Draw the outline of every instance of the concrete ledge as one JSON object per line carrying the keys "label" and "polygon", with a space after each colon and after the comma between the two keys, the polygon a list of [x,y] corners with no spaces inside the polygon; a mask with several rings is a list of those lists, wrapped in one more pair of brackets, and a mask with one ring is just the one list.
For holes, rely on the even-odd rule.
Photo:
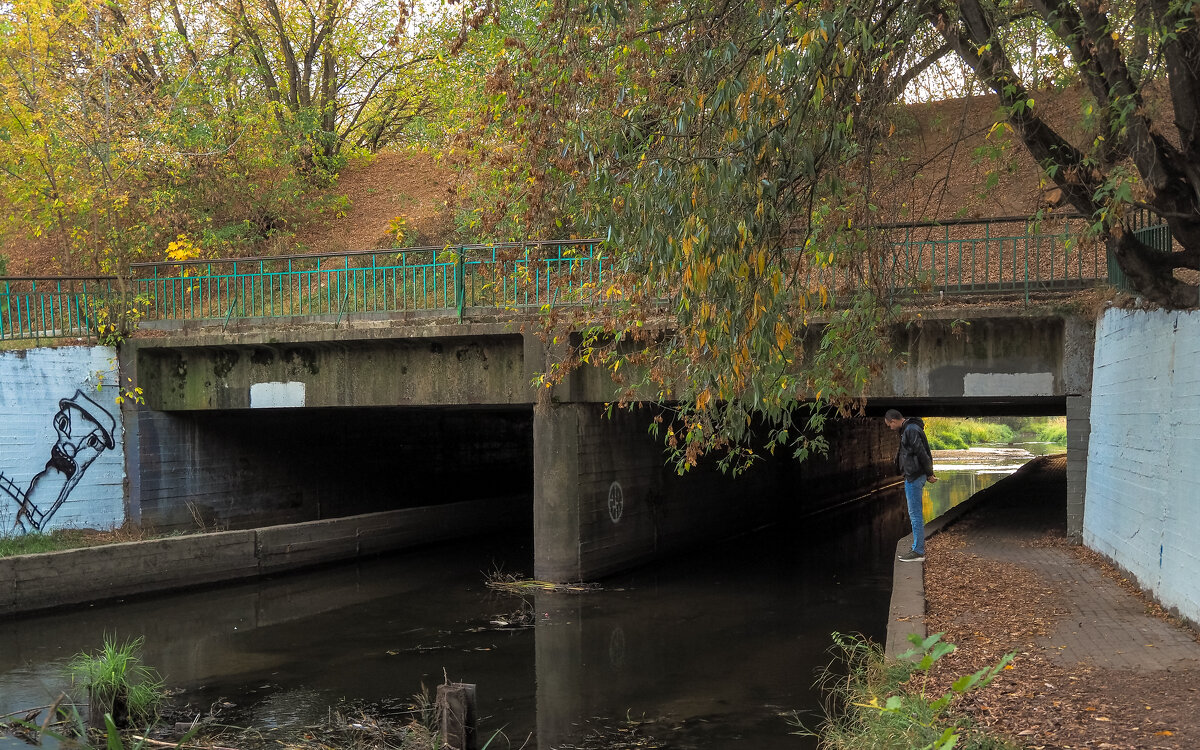
{"label": "concrete ledge", "polygon": [[16,576],[11,562],[12,558],[0,559],[0,612],[7,612],[14,610],[16,599]]}
{"label": "concrete ledge", "polygon": [[198,582],[244,578],[258,574],[258,565],[254,555],[254,531],[233,531],[108,545],[97,547],[0,559],[0,578],[13,582],[13,600],[1,613],[25,612],[118,597],[145,591],[172,589]]}
{"label": "concrete ledge", "polygon": [[513,505],[521,498],[499,498],[391,511],[250,530],[207,533],[47,553],[0,558],[0,617],[122,597],[251,578],[269,573],[302,568],[459,537],[469,536],[508,525],[514,518]]}
{"label": "concrete ledge", "polygon": [[310,522],[266,527],[256,531],[256,556],[261,572],[266,573],[325,563],[427,543],[482,533],[501,524],[510,516],[511,502],[497,499],[469,501],[446,505],[428,506]]}
{"label": "concrete ledge", "polygon": [[[923,638],[927,635],[925,623],[926,605],[923,581],[923,562],[902,563],[894,559],[893,582],[885,647],[885,657],[896,658],[911,647],[908,638],[914,632]],[[899,540],[896,546],[896,556],[912,548],[912,533]]]}
{"label": "concrete ledge", "polygon": [[[909,635],[915,633],[924,639],[928,634],[925,620],[926,604],[923,578],[924,562],[904,563],[894,558],[893,582],[885,646],[885,656],[893,659],[910,648]],[[987,494],[976,493],[925,525],[925,535],[927,540],[971,511],[987,498]],[[912,533],[897,541],[896,556],[912,548]]]}

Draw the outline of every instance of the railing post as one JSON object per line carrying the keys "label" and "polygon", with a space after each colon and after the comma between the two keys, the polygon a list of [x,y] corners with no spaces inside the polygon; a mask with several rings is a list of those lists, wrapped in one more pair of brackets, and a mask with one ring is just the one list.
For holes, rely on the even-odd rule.
{"label": "railing post", "polygon": [[457,255],[455,264],[454,275],[455,293],[458,319],[460,323],[464,317],[465,295],[465,256],[466,250],[465,246],[461,246]]}
{"label": "railing post", "polygon": [[1024,298],[1025,306],[1028,307],[1029,303],[1029,242],[1030,228],[1027,221],[1025,227],[1024,250]]}
{"label": "railing post", "polygon": [[986,291],[990,282],[990,230],[991,221],[985,222],[985,257],[984,280],[984,291]]}
{"label": "railing post", "polygon": [[165,284],[164,287],[164,292],[160,297],[159,288],[159,283],[158,264],[154,263],[151,281],[153,290],[154,306],[156,317],[163,317],[163,312],[161,307],[162,297],[165,297]]}

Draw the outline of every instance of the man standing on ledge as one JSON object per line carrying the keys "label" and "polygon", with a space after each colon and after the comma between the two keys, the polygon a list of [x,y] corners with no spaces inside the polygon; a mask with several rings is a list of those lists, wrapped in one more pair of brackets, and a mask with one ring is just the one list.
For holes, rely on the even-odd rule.
{"label": "man standing on ledge", "polygon": [[932,458],[924,430],[924,422],[919,418],[905,418],[898,410],[890,409],[885,414],[884,419],[886,426],[900,434],[900,444],[896,459],[898,469],[904,476],[904,487],[912,529],[913,543],[912,550],[899,555],[899,560],[909,562],[925,560],[923,504],[923,490],[927,481],[931,483],[938,481],[933,471]]}

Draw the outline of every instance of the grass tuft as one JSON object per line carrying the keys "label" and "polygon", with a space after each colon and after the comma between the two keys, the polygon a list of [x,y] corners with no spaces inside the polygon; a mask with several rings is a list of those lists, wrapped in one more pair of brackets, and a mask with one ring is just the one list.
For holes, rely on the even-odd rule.
{"label": "grass tuft", "polygon": [[88,704],[91,723],[98,728],[103,726],[98,719],[106,714],[112,716],[119,726],[124,726],[127,721],[146,726],[157,720],[159,709],[165,697],[164,684],[157,671],[141,662],[141,652],[143,641],[141,637],[118,644],[113,638],[106,636],[101,650],[93,654],[81,652],[72,657],[67,666],[67,672],[74,688],[81,690]]}
{"label": "grass tuft", "polygon": [[1028,426],[1039,441],[1065,446],[1067,442],[1067,431],[1065,419],[1060,419],[1054,420],[1034,422]]}

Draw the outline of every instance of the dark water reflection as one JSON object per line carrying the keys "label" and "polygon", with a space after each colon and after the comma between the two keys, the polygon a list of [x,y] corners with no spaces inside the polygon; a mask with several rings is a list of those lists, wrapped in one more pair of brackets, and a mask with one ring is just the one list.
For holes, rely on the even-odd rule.
{"label": "dark water reflection", "polygon": [[[604,591],[578,595],[538,595],[527,602],[487,590],[483,574],[494,568],[531,572],[529,540],[484,539],[255,582],[0,623],[0,714],[48,703],[63,686],[62,665],[75,652],[97,648],[106,634],[146,636],[145,660],[161,669],[170,685],[184,689],[178,698],[203,711],[226,702],[222,716],[227,723],[281,728],[275,737],[323,719],[330,708],[349,703],[386,711],[388,704],[449,679],[477,683],[484,734],[501,728],[517,748],[532,734],[528,748],[577,743],[590,728],[618,723],[628,716],[655,720],[646,730],[671,748],[724,748],[733,743],[765,749],[814,747],[810,739],[795,737],[782,714],[796,709],[815,726],[821,698],[811,688],[816,668],[826,663],[831,631],[861,632],[881,641],[884,633],[895,541],[906,529],[901,496],[895,490],[854,507],[815,518],[797,519],[604,582]],[[537,627],[512,631],[495,630],[492,619],[531,606]],[[13,738],[3,738],[0,748],[24,746]]]}

